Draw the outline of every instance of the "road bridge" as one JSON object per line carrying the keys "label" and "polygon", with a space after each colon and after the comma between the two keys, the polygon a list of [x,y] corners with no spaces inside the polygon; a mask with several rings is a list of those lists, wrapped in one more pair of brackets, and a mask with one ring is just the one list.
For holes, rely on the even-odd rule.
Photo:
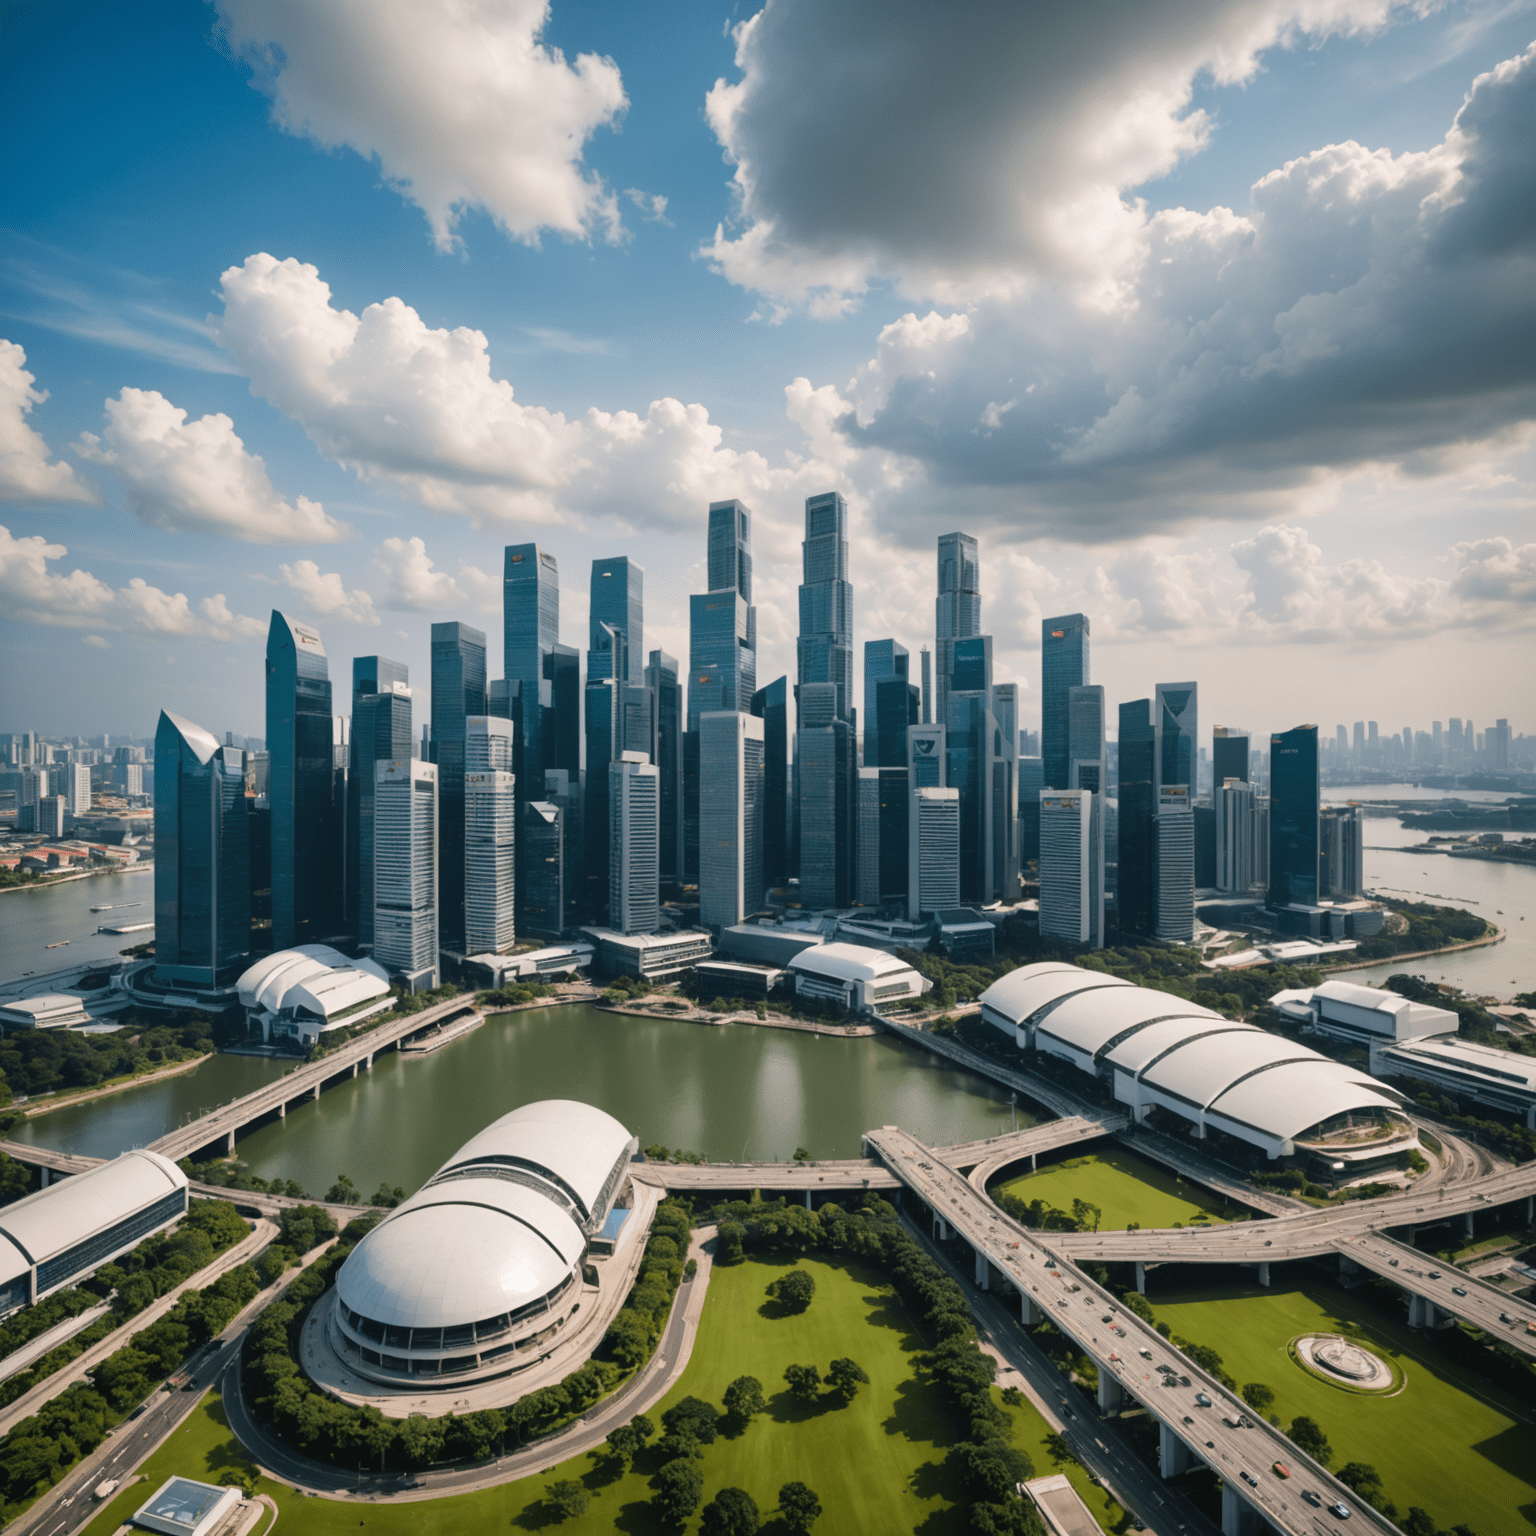
{"label": "road bridge", "polygon": [[722,1193],[758,1190],[805,1194],[809,1205],[810,1193],[823,1190],[829,1193],[868,1188],[889,1191],[900,1187],[900,1183],[880,1161],[868,1158],[797,1163],[712,1163],[694,1164],[647,1161],[631,1164],[631,1178],[675,1192],[712,1191]]}
{"label": "road bridge", "polygon": [[[968,1178],[973,1187],[984,1192],[988,1182],[1006,1167],[1028,1157],[1033,1172],[1039,1154],[1115,1134],[1129,1124],[1129,1117],[1123,1114],[1091,1118],[1071,1116],[991,1139],[988,1152],[972,1166]],[[964,1168],[965,1159],[959,1146],[935,1149],[946,1163],[953,1168]]]}
{"label": "road bridge", "polygon": [[[1009,1219],[925,1145],[894,1126],[866,1133],[866,1143],[926,1206],[941,1239],[953,1231],[973,1249],[976,1283],[985,1290],[1004,1285],[1018,1294],[1023,1323],[1047,1318],[1097,1365],[1099,1407],[1111,1413],[1132,1396],[1159,1422],[1161,1471],[1171,1478],[1197,1460],[1211,1467],[1222,1480],[1223,1536],[1248,1536],[1264,1521],[1289,1536],[1315,1536],[1324,1506],[1342,1502],[1361,1529],[1382,1536],[1396,1536],[1396,1528],[1269,1424],[1252,1416],[1245,1405],[1069,1261],[1056,1254],[1033,1231]],[[1277,1460],[1288,1465],[1292,1477],[1282,1481],[1270,1469]]]}

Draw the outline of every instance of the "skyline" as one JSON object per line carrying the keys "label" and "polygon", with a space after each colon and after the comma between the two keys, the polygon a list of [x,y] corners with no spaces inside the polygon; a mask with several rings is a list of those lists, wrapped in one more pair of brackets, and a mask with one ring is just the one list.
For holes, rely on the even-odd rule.
{"label": "skyline", "polygon": [[[707,589],[706,506],[736,496],[754,513],[760,680],[793,673],[803,500],[826,491],[847,498],[856,666],[866,639],[930,646],[936,539],[961,529],[981,543],[982,631],[994,636],[996,676],[1020,682],[1019,723],[1039,724],[1039,620],[1079,610],[1094,620],[1094,676],[1112,702],[1149,695],[1159,679],[1199,677],[1203,718],[1266,733],[1306,722],[1505,718],[1528,733],[1518,661],[1536,614],[1530,339],[1536,270],[1519,158],[1494,154],[1536,90],[1530,6],[1342,7],[1327,25],[1272,8],[1213,6],[1203,41],[1168,23],[1154,48],[1135,21],[1098,63],[1105,80],[1145,86],[1142,148],[1093,166],[1083,146],[1126,123],[1086,65],[1101,41],[1044,31],[1026,40],[1060,75],[1047,125],[978,69],[965,145],[943,136],[910,166],[906,224],[865,198],[817,212],[877,151],[847,124],[889,101],[888,79],[810,119],[840,151],[820,167],[773,118],[775,81],[850,44],[778,5],[732,37],[723,8],[694,7],[660,49],[639,15],[509,7],[500,41],[528,65],[481,107],[530,171],[517,185],[447,133],[441,93],[469,67],[451,26],[418,55],[419,109],[390,140],[353,97],[306,98],[304,66],[334,62],[352,9],[302,34],[288,12],[169,5],[136,37],[103,6],[21,16],[6,68],[16,200],[0,282],[1,647],[10,665],[2,730],[150,735],[161,703],[221,730],[262,734],[259,650],[272,608],[323,630],[332,656],[390,654],[427,678],[432,623],[497,624],[504,546],[537,542],[564,564],[560,643],[586,650],[590,561],[626,556],[646,569],[646,648],[686,657],[688,596]],[[1360,341],[1369,270],[1390,273],[1446,319],[1394,359]],[[928,46],[935,83],[956,68],[956,38],[935,47],[920,16],[889,22],[897,71]],[[1305,177],[1348,192],[1375,231],[1367,250],[1303,191]],[[1163,363],[1189,380],[1215,368],[1231,399],[1163,387],[1141,323],[1164,325]],[[1482,305],[1449,297],[1432,255],[1451,244],[1478,266]],[[1251,385],[1261,376],[1301,382],[1328,416],[1271,394],[1262,432]],[[414,40],[403,11],[369,43],[380,80]],[[93,135],[123,111],[128,92],[140,131],[113,156],[93,157]],[[1220,327],[1241,311],[1285,353],[1246,358]],[[568,151],[529,136],[529,104],[563,103]],[[1022,176],[1020,198],[986,215],[977,196],[1003,174]],[[951,215],[985,258],[980,266],[936,233]],[[1202,242],[1230,258],[1220,282],[1192,251]],[[1019,171],[1023,145],[1049,152]]]}

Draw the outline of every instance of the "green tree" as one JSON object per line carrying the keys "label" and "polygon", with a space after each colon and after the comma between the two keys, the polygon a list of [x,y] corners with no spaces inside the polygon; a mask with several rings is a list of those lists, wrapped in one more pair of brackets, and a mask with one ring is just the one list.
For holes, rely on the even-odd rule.
{"label": "green tree", "polygon": [[702,1445],[711,1444],[717,1437],[719,1412],[713,1405],[695,1396],[686,1396],[662,1415],[662,1426],[669,1434],[689,1434]]}
{"label": "green tree", "polygon": [[744,1255],[743,1241],[746,1229],[740,1223],[728,1221],[721,1223],[719,1230],[717,1262],[732,1265],[742,1262]]}
{"label": "green tree", "polygon": [[860,1385],[868,1383],[870,1379],[862,1368],[852,1359],[844,1357],[832,1360],[826,1378],[829,1385],[847,1401],[851,1401],[856,1394]]}
{"label": "green tree", "polygon": [[970,1510],[970,1529],[978,1536],[1042,1536],[1043,1527],[1033,1507],[1015,1496],[1001,1501],[975,1503]]}
{"label": "green tree", "polygon": [[823,1511],[817,1495],[808,1485],[799,1481],[793,1481],[781,1486],[778,1495],[778,1512],[784,1523],[795,1536],[807,1536]]}
{"label": "green tree", "polygon": [[351,1178],[345,1174],[339,1174],[336,1180],[326,1192],[324,1199],[328,1204],[360,1204],[359,1189]]}
{"label": "green tree", "polygon": [[562,1479],[545,1486],[545,1493],[561,1521],[567,1520],[586,1513],[591,1503],[591,1495],[581,1482],[573,1479]]}
{"label": "green tree", "polygon": [[1059,1432],[1053,1432],[1045,1438],[1045,1445],[1048,1453],[1054,1462],[1059,1462],[1067,1461],[1076,1462],[1077,1460],[1063,1434]]}
{"label": "green tree", "polygon": [[999,1437],[980,1441],[964,1441],[953,1447],[945,1459],[961,1477],[975,1497],[983,1501],[1001,1502],[1013,1497],[1015,1485],[1033,1476],[1033,1465],[1028,1455]]}
{"label": "green tree", "polygon": [[1422,1508],[1414,1506],[1409,1508],[1406,1518],[1402,1521],[1402,1529],[1410,1536],[1440,1536],[1440,1531],[1434,1519]]}
{"label": "green tree", "polygon": [[1272,1389],[1264,1383],[1252,1382],[1242,1386],[1241,1395],[1244,1401],[1259,1414],[1267,1417],[1275,1401],[1275,1395]]}
{"label": "green tree", "polygon": [[703,1483],[702,1474],[692,1459],[680,1458],[668,1462],[660,1468],[650,1481],[654,1491],[652,1504],[662,1518],[679,1525],[690,1517],[698,1507],[702,1496]]}
{"label": "green tree", "polygon": [[761,1382],[753,1376],[744,1375],[732,1381],[723,1392],[722,1405],[727,1415],[738,1424],[744,1424],[766,1407],[766,1400]]}
{"label": "green tree", "polygon": [[757,1505],[747,1492],[737,1487],[729,1486],[724,1488],[704,1507],[701,1528],[702,1536],[754,1536],[759,1527],[760,1517]]}
{"label": "green tree", "polygon": [[812,1301],[815,1291],[814,1277],[808,1272],[795,1268],[771,1284],[770,1293],[788,1310],[795,1313],[804,1312]]}
{"label": "green tree", "polygon": [[219,1474],[221,1486],[238,1488],[245,1499],[253,1498],[258,1490],[258,1475],[251,1470],[242,1467],[224,1468]]}
{"label": "green tree", "polygon": [[643,1416],[638,1416],[628,1423],[618,1426],[607,1436],[605,1444],[626,1468],[632,1462],[634,1457],[643,1447],[653,1432],[653,1425]]}
{"label": "green tree", "polygon": [[821,1379],[818,1368],[813,1365],[791,1365],[783,1372],[783,1378],[792,1394],[806,1400],[813,1399],[819,1391]]}
{"label": "green tree", "polygon": [[1325,1467],[1332,1461],[1332,1449],[1320,1425],[1311,1416],[1301,1415],[1292,1420],[1288,1433],[1290,1439],[1305,1453]]}

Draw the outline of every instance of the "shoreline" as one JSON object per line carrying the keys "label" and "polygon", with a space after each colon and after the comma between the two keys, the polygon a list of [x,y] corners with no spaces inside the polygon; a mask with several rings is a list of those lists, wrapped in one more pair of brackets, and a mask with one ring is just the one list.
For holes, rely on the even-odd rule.
{"label": "shoreline", "polygon": [[0,895],[26,891],[35,891],[104,875],[122,875],[144,871],[153,871],[153,860],[119,867],[105,866],[93,869],[80,870],[41,879],[30,883],[0,887]]}
{"label": "shoreline", "polygon": [[[19,1106],[9,1106],[18,1108],[24,1119],[30,1119],[63,1107],[78,1105],[128,1089],[190,1071],[221,1053],[216,1050],[187,1060],[159,1067],[150,1072],[115,1080],[107,1084],[78,1092],[66,1090],[50,1090],[47,1094],[30,1097]],[[42,1102],[34,1103],[34,1097]]]}
{"label": "shoreline", "polygon": [[1412,952],[1405,952],[1375,959],[1349,962],[1318,967],[1326,973],[1365,969],[1380,965],[1390,965],[1402,961],[1407,961],[1460,952],[1481,947],[1485,947],[1501,942],[1507,938],[1507,930],[1499,925],[1489,923],[1494,932],[1476,939],[1438,948]]}

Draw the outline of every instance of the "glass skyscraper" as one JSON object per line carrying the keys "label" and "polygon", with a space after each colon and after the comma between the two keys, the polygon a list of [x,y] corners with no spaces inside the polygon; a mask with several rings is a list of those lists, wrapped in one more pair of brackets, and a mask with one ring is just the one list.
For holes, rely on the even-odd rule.
{"label": "glass skyscraper", "polygon": [[342,842],[335,801],[332,694],[325,651],[318,631],[273,610],[266,652],[266,736],[269,764],[272,942],[276,950],[335,936],[344,919]]}
{"label": "glass skyscraper", "polygon": [[608,926],[623,935],[654,933],[659,925],[659,787],[657,770],[637,753],[625,753],[611,767],[609,778],[609,819],[610,879]]}
{"label": "glass skyscraper", "polygon": [[1226,779],[1235,779],[1245,783],[1249,783],[1249,738],[1247,733],[1218,725],[1213,729],[1213,789],[1219,791]]}
{"label": "glass skyscraper", "polygon": [[948,696],[945,785],[959,791],[959,889],[962,902],[983,904],[993,899],[993,853],[991,748],[995,727],[986,692],[952,690]]}
{"label": "glass skyscraper", "polygon": [[762,856],[762,816],[764,793],[764,720],[735,710],[703,714],[700,721],[700,850],[699,898],[701,923],[716,929],[737,925],[761,908],[765,889]]}
{"label": "glass skyscraper", "polygon": [[855,770],[851,725],[837,715],[839,689],[833,681],[802,684],[799,693],[800,729],[796,732],[797,808],[800,831],[800,893],[803,907],[814,909],[848,906],[852,896],[856,833]]}
{"label": "glass skyscraper", "polygon": [[154,755],[154,872],[155,974],[158,981],[211,989],[234,980],[249,958],[251,934],[251,892],[248,804],[244,791],[244,751],[218,745],[211,733],[180,716],[162,710],[156,732]]}
{"label": "glass skyscraper", "polygon": [[1314,905],[1320,896],[1319,861],[1320,788],[1317,726],[1304,725],[1270,737],[1269,869],[1268,906]]}
{"label": "glass skyscraper", "polygon": [[1144,699],[1119,705],[1118,718],[1119,798],[1116,925],[1125,933],[1150,936],[1155,926],[1154,905],[1156,854],[1155,729],[1152,722],[1152,700]]}
{"label": "glass skyscraper", "polygon": [[463,954],[465,941],[465,813],[464,786],[467,718],[486,715],[486,637],[484,632],[456,621],[431,625],[431,726],[432,756],[438,768],[438,916],[440,943],[448,951]]}
{"label": "glass skyscraper", "polygon": [[1187,787],[1191,798],[1197,793],[1198,691],[1196,682],[1157,684],[1155,695],[1155,722],[1157,733],[1156,782],[1158,789],[1182,785]]}
{"label": "glass skyscraper", "polygon": [[518,795],[538,797],[544,767],[550,765],[544,738],[543,686],[548,679],[545,662],[559,642],[559,572],[556,556],[533,543],[505,547],[504,573],[504,637],[505,681],[516,686],[516,700],[509,700],[512,718],[517,725]]}
{"label": "glass skyscraper", "polygon": [[625,556],[594,560],[591,569],[587,674],[589,682],[614,677],[613,662],[614,634],[623,636],[626,671],[622,681],[639,686],[643,680],[643,568]]}
{"label": "glass skyscraper", "polygon": [[682,744],[683,702],[678,662],[660,649],[651,651],[643,679],[653,700],[655,752],[652,756],[659,773],[660,817],[659,869],[662,886],[670,892],[680,883],[682,863],[681,821],[682,797]]}
{"label": "glass skyscraper", "polygon": [[799,635],[797,645],[798,685],[829,683],[836,687],[836,718],[846,721],[853,719],[853,590],[848,578],[847,504],[840,494],[833,492],[807,498],[805,505],[805,537],[802,543],[802,583],[799,589]]}
{"label": "glass skyscraper", "polygon": [[402,978],[410,991],[428,990],[437,984],[439,952],[437,892],[437,766],[417,759],[381,761],[375,764],[375,880],[374,959],[392,974]]}
{"label": "glass skyscraper", "polygon": [[1077,613],[1042,620],[1041,750],[1046,788],[1067,790],[1071,785],[1069,694],[1072,689],[1090,683],[1090,626],[1087,616]]}
{"label": "glass skyscraper", "polygon": [[750,711],[764,721],[763,878],[767,890],[782,887],[788,879],[789,785],[788,677],[781,677],[754,693]]}
{"label": "glass skyscraper", "polygon": [[907,763],[907,727],[920,723],[919,689],[902,675],[881,677],[875,684],[874,707],[865,725],[865,766],[906,769]]}
{"label": "glass skyscraper", "polygon": [[732,499],[710,504],[708,515],[707,580],[709,591],[735,589],[750,606],[752,599],[751,513],[744,503]]}
{"label": "glass skyscraper", "polygon": [[980,634],[981,602],[979,586],[979,545],[974,537],[958,532],[940,536],[937,546],[937,590],[935,620],[937,674],[937,695],[933,712],[934,718],[941,723],[947,718],[947,697],[951,684],[954,641]]}
{"label": "glass skyscraper", "polygon": [[412,750],[412,698],[407,667],[383,656],[354,657],[348,798],[347,881],[348,926],[359,946],[369,947],[373,939],[373,860],[375,763],[382,760],[410,758]]}
{"label": "glass skyscraper", "polygon": [[[895,704],[902,720],[891,720],[889,730],[882,721],[880,688],[882,681],[896,679],[905,684],[909,669],[909,651],[895,639],[865,641],[863,689],[863,762],[866,767],[904,765],[906,697],[889,690],[885,697]],[[899,744],[902,758],[887,760],[883,753]]]}

